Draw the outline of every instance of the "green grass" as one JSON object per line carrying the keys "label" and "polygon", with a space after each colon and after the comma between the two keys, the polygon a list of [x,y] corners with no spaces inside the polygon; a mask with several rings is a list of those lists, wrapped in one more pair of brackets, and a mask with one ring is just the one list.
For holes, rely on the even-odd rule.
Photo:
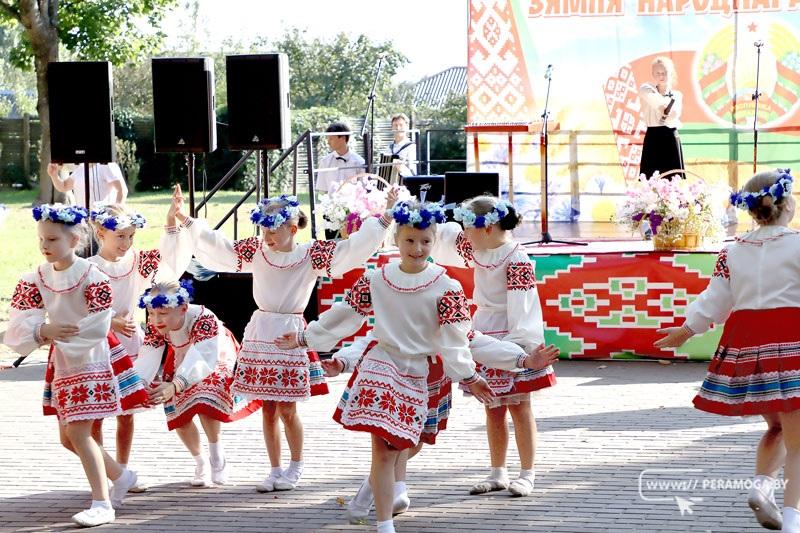
{"label": "green grass", "polygon": [[[35,222],[31,215],[31,206],[36,196],[36,191],[17,191],[0,189],[0,204],[5,204],[10,210],[0,226],[0,241],[2,248],[0,255],[0,319],[5,318],[12,293],[20,275],[30,271],[43,262],[38,246]],[[136,249],[149,249],[157,247],[163,230],[166,213],[171,202],[171,192],[158,192],[136,193],[128,197],[128,205],[134,210],[144,215],[148,222],[147,227],[136,232],[135,243]],[[207,218],[213,227],[243,195],[239,191],[221,191],[214,196],[207,209],[202,209],[197,218]],[[254,235],[253,227],[249,220],[249,212],[255,201],[250,199],[239,209],[238,238],[244,238]],[[229,238],[233,238],[233,217],[222,228]],[[299,231],[298,242],[304,242],[310,239],[310,228]],[[299,196],[301,205],[308,202],[307,196]],[[202,196],[198,195],[195,200],[199,202]]]}

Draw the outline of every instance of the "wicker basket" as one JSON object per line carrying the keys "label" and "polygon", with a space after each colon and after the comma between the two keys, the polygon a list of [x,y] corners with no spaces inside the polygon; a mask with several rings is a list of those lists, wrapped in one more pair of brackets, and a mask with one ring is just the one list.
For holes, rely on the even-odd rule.
{"label": "wicker basket", "polygon": [[673,236],[665,236],[661,234],[657,234],[653,236],[654,249],[658,251],[683,250],[697,250],[702,244],[702,239],[698,233],[686,232]]}

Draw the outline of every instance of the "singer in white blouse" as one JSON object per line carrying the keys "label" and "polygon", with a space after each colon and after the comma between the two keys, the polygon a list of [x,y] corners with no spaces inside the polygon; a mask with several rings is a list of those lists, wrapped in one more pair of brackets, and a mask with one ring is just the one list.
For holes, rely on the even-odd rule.
{"label": "singer in white blouse", "polygon": [[[653,80],[642,85],[639,93],[642,104],[642,113],[647,125],[647,131],[644,139],[640,167],[640,174],[644,174],[647,178],[651,178],[655,172],[662,174],[672,170],[684,170],[682,149],[678,129],[681,125],[680,116],[682,109],[682,93],[674,88],[677,79],[673,62],[668,57],[656,57],[652,63],[651,71]],[[684,173],[674,174],[685,178]]]}

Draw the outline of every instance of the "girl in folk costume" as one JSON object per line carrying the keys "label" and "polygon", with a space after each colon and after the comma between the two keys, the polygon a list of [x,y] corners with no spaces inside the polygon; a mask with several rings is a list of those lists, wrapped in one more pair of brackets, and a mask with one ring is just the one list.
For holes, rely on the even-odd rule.
{"label": "girl in folk costume", "polygon": [[358,329],[372,312],[375,316],[372,341],[352,375],[333,418],[347,429],[372,433],[372,460],[370,484],[374,493],[379,532],[394,531],[392,516],[395,470],[402,451],[416,447],[421,440],[431,406],[431,395],[428,391],[428,376],[438,354],[444,372],[453,379],[464,382],[479,399],[488,400],[492,396],[488,385],[476,372],[469,350],[468,335],[471,329],[467,300],[460,285],[445,274],[444,268],[428,262],[429,251],[436,238],[436,222],[445,220],[442,208],[437,204],[398,202],[391,212],[398,226],[396,237],[402,261],[389,263],[380,270],[367,271],[355,284],[344,301],[335,304],[302,332],[286,334],[276,341],[279,347],[309,346],[314,349],[330,349],[340,340]]}
{"label": "girl in folk costume", "polygon": [[[451,382],[441,371],[441,363],[431,364],[428,376],[428,389],[429,395],[428,414],[419,443],[416,447],[401,451],[395,469],[394,497],[392,509],[393,516],[407,511],[410,506],[410,500],[406,483],[406,474],[407,462],[421,450],[423,444],[434,444],[438,432],[446,428],[450,407],[452,405]],[[557,350],[553,347],[527,355],[517,344],[498,340],[492,337],[473,330],[468,334],[470,351],[474,361],[490,361],[497,367],[509,370],[516,370],[541,365],[542,357],[549,356],[551,361],[557,357]],[[352,372],[356,369],[370,342],[374,342],[374,337],[370,332],[367,336],[358,338],[353,344],[336,352],[331,359],[323,360],[322,364],[326,377],[334,377],[343,372]],[[347,511],[349,521],[354,524],[362,524],[367,518],[374,502],[373,495],[368,476],[362,483],[354,497],[348,502]]]}
{"label": "girl in folk costume", "polygon": [[[220,231],[210,231],[202,221],[187,219],[183,222],[193,233],[196,245],[195,256],[202,265],[213,270],[253,272],[253,296],[258,306],[245,330],[241,349],[238,355],[233,391],[248,398],[263,400],[263,429],[266,446],[272,468],[265,480],[256,487],[259,492],[295,489],[302,473],[303,427],[296,409],[296,402],[307,400],[310,396],[328,393],[318,355],[305,349],[277,349],[272,340],[287,331],[301,331],[305,326],[303,313],[318,277],[324,275],[335,277],[361,265],[377,250],[391,221],[387,215],[366,220],[358,231],[342,242],[316,241],[298,245],[294,242],[297,231],[306,225],[307,219],[294,196],[285,196],[263,199],[251,215],[251,220],[263,229],[263,236],[230,242]],[[289,469],[281,469],[280,420],[283,424],[291,455]],[[393,202],[398,192],[393,190],[388,195]]]}
{"label": "girl in folk costume", "polygon": [[[227,480],[228,466],[220,440],[220,422],[229,422],[243,418],[259,408],[261,402],[238,402],[231,391],[233,369],[238,345],[233,336],[210,310],[198,305],[190,305],[192,289],[190,282],[180,283],[173,281],[156,283],[141,296],[139,306],[149,310],[149,323],[143,344],[135,363],[136,370],[151,386],[149,394],[152,403],[164,403],[168,430],[175,430],[196,461],[195,476],[191,482],[191,486],[208,487],[211,483],[224,484]],[[202,451],[199,432],[192,419],[198,416],[209,443],[210,463]],[[165,347],[167,354],[160,384],[156,380]]]}
{"label": "girl in folk costume", "polygon": [[[719,346],[709,366],[707,376],[694,400],[695,407],[704,411],[727,416],[762,415],[768,426],[756,452],[756,476],[747,501],[759,522],[766,527],[791,532],[800,532],[800,397],[798,390],[800,364],[800,233],[787,227],[795,214],[795,202],[791,194],[793,179],[787,169],[757,174],[746,183],[742,191],[732,196],[732,204],[747,211],[760,226],[721,251],[709,285],[688,307],[683,325],[659,330],[667,335],[655,343],[657,348],[679,347],[694,335],[704,333],[715,323],[725,323]],[[774,498],[774,482],[784,458],[781,436],[785,445],[785,490],[782,517]]]}
{"label": "girl in folk costume", "polygon": [[[558,351],[554,346],[545,347],[541,306],[535,284],[534,263],[513,239],[511,232],[521,220],[512,204],[491,196],[481,196],[465,202],[454,210],[454,217],[463,224],[463,229],[456,223],[445,224],[439,229],[442,235],[431,255],[438,263],[474,268],[474,287],[473,302],[478,306],[473,318],[475,329],[495,338],[515,343],[533,357],[513,371],[498,365],[496,360],[476,358],[479,373],[486,378],[496,397],[486,406],[487,432],[492,470],[487,478],[471,487],[470,494],[477,494],[507,489],[515,496],[528,496],[534,488],[534,461],[536,437],[536,427],[530,400],[530,392],[555,385],[555,376],[551,365],[556,359]],[[521,465],[519,477],[510,483],[505,465],[509,438],[506,413],[511,413]]]}
{"label": "girl in folk costume", "polygon": [[[132,408],[146,401],[146,394],[135,373],[128,376],[129,381],[139,383],[121,385],[112,368],[112,350],[124,350],[109,332],[112,318],[112,293],[107,277],[88,261],[76,256],[75,251],[80,244],[87,214],[84,208],[55,204],[36,207],[33,211],[37,224],[40,250],[47,262],[37,268],[35,273],[24,275],[17,285],[10,307],[10,320],[4,343],[24,356],[44,344],[51,343],[45,387],[44,404],[45,414],[56,414],[59,420],[62,443],[80,457],[92,494],[91,508],[72,516],[73,521],[84,526],[94,526],[114,521],[114,507],[118,507],[129,489],[137,484],[136,474],[120,466],[91,436],[93,421],[111,416],[117,416],[126,408]],[[105,476],[113,481],[113,487],[109,491]]]}
{"label": "girl in folk costume", "polygon": [[[134,360],[143,342],[143,331],[133,317],[139,297],[155,278],[174,279],[184,271],[191,259],[191,244],[186,238],[181,239],[174,215],[182,200],[179,186],[176,186],[173,203],[168,214],[166,230],[158,249],[141,251],[132,248],[136,230],[144,228],[146,221],[142,215],[128,211],[124,206],[117,204],[97,207],[91,211],[91,222],[99,247],[98,254],[88,258],[108,279],[113,292],[113,314],[111,329],[124,349],[121,353],[126,359],[124,363],[118,359],[112,359],[112,368],[124,364],[128,370],[119,374],[121,390],[125,393],[126,388],[138,383],[130,378],[133,372],[132,361],[127,361],[128,353]],[[123,466],[128,466],[134,430],[133,413],[127,412],[117,418],[116,447],[116,459]],[[137,486],[133,490],[144,490],[144,486]]]}

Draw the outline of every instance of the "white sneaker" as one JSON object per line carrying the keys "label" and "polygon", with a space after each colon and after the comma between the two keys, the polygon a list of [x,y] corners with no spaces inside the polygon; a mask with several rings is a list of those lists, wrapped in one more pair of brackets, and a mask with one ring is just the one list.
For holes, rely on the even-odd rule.
{"label": "white sneaker", "polygon": [[[365,478],[354,497],[350,499],[347,505],[347,515],[349,523],[355,525],[367,525],[368,517],[374,502],[374,498],[369,483],[369,478]],[[369,496],[366,502],[361,503],[360,500],[365,499],[362,495],[365,491],[369,491]]]}
{"label": "white sneaker", "polygon": [[292,468],[290,467],[284,471],[278,479],[274,483],[274,489],[278,491],[293,490],[298,484],[303,471],[302,468]]}
{"label": "white sneaker", "polygon": [[775,530],[780,530],[782,527],[782,513],[776,502],[756,486],[751,488],[748,497],[748,505],[751,509],[760,525],[766,529]]}
{"label": "white sneaker", "polygon": [[516,479],[509,484],[508,489],[511,494],[515,496],[526,496],[530,495],[533,491],[534,483],[533,479],[525,477],[521,477]]}
{"label": "white sneaker", "polygon": [[72,521],[83,527],[93,527],[112,522],[115,520],[115,512],[113,508],[94,507],[80,512],[72,516]]}
{"label": "white sneaker", "polygon": [[113,507],[117,508],[121,506],[125,497],[129,490],[137,484],[138,478],[136,473],[130,470],[125,469],[122,474],[117,480],[113,481],[109,493],[110,499]]}
{"label": "white sneaker", "polygon": [[283,472],[282,470],[280,474],[275,474],[271,473],[265,478],[263,482],[255,486],[257,492],[264,493],[271,492],[275,490],[275,481],[279,479]]}
{"label": "white sneaker", "polygon": [[196,465],[194,477],[189,484],[194,487],[208,487],[212,486],[210,469],[211,470],[208,460],[204,458],[201,464]]}
{"label": "white sneaker", "polygon": [[405,492],[395,495],[393,503],[393,516],[395,516],[404,513],[409,509],[410,505],[410,499],[407,492]]}
{"label": "white sneaker", "polygon": [[131,487],[128,491],[130,493],[141,493],[145,492],[149,489],[149,485],[144,481],[139,480],[137,474],[137,481],[135,485]]}
{"label": "white sneaker", "polygon": [[222,466],[218,468],[211,463],[211,468],[212,472],[211,477],[213,483],[220,485],[224,485],[227,483],[228,475],[228,466],[225,458]]}

